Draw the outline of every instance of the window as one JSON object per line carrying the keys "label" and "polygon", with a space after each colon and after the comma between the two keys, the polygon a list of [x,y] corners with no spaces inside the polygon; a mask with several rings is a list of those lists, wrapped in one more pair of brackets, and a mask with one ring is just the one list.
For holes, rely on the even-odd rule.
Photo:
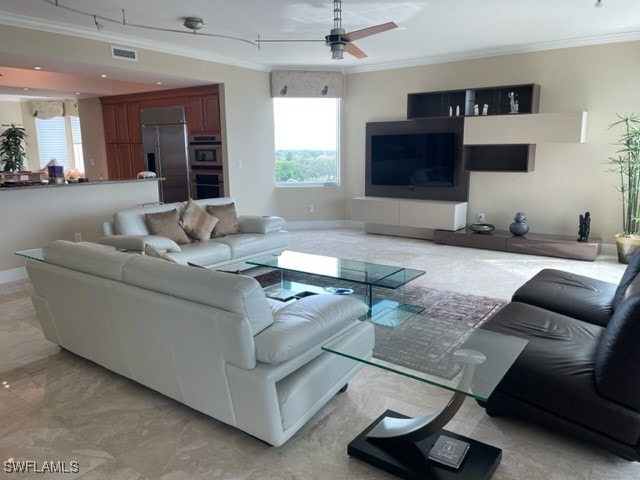
{"label": "window", "polygon": [[44,167],[52,158],[56,159],[58,165],[62,165],[67,169],[75,169],[83,171],[84,167],[80,129],[79,117],[75,116],[68,116],[64,117],[60,116],[49,119],[40,119],[36,118],[36,126],[40,167]]}
{"label": "window", "polygon": [[340,98],[283,98],[274,98],[275,151],[275,164],[276,186],[300,186],[339,185],[339,113]]}

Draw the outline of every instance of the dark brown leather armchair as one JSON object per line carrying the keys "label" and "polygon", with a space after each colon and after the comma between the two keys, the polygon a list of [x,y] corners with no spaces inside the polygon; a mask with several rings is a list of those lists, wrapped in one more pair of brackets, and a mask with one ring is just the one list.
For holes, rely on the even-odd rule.
{"label": "dark brown leather armchair", "polygon": [[577,436],[631,460],[640,460],[640,274],[640,254],[636,254],[630,261],[619,285],[558,270],[544,269],[517,290],[509,302],[480,328],[525,338],[530,342],[521,355],[486,402],[480,402],[489,415],[519,417]]}

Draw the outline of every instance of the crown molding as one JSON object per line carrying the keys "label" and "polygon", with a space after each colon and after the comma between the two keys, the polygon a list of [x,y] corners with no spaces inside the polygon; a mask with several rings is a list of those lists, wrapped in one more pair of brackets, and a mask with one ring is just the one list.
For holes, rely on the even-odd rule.
{"label": "crown molding", "polygon": [[268,72],[272,69],[268,66],[213,54],[206,54],[200,51],[174,47],[166,43],[146,40],[127,35],[121,35],[109,33],[92,28],[84,28],[51,21],[44,21],[30,17],[0,12],[0,24],[9,26],[36,30],[111,43],[115,43],[120,45],[150,50],[163,53],[203,60],[243,68]]}
{"label": "crown molding", "polygon": [[613,43],[619,43],[640,40],[640,31],[633,31],[614,34],[574,38],[531,44],[527,44],[504,47],[462,52],[449,55],[432,56],[384,63],[350,67],[346,68],[345,74],[361,73],[415,67],[459,61],[536,52],[559,49],[579,47]]}

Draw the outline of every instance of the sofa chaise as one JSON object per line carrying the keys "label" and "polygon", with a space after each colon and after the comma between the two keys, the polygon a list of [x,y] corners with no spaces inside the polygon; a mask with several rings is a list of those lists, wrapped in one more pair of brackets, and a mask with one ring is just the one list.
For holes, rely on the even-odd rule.
{"label": "sofa chaise", "polygon": [[[310,296],[289,304],[267,299],[259,283],[248,276],[185,266],[148,256],[122,252],[104,245],[57,240],[43,248],[43,261],[27,260],[26,268],[34,289],[32,300],[45,337],[50,341],[72,352],[275,446],[282,445],[348,382],[363,364],[322,350],[322,345],[343,334],[341,341],[364,356],[370,355],[373,347],[373,329],[371,323],[359,320],[367,311],[366,304],[354,298],[330,294]],[[69,291],[74,291],[73,301],[69,301]]]}
{"label": "sofa chaise", "polygon": [[631,460],[640,460],[640,276],[640,255],[635,255],[630,261],[618,285],[556,269],[543,269],[514,292],[511,302],[493,315],[481,328],[529,339],[528,345],[486,402],[480,402],[491,416],[515,416],[577,436]]}
{"label": "sofa chaise", "polygon": [[[289,234],[283,228],[285,222],[283,218],[276,216],[261,216],[237,215],[233,199],[229,197],[191,200],[186,202],[146,205],[116,212],[113,216],[113,220],[103,223],[104,237],[98,241],[124,251],[144,253],[148,244],[155,251],[159,251],[167,258],[184,265],[191,263],[208,268],[216,268],[240,263],[250,258],[271,253],[279,253],[286,249],[289,244]],[[185,233],[178,225],[184,218],[186,211],[192,207],[199,208],[219,216],[220,221],[206,238],[194,238]],[[166,221],[158,226],[151,223],[152,217],[163,217],[175,210],[174,225],[167,225]]]}

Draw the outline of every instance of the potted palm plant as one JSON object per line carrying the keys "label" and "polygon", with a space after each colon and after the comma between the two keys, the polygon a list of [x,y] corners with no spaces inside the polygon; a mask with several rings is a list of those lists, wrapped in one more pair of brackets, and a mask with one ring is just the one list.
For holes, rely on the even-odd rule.
{"label": "potted palm plant", "polygon": [[25,129],[12,123],[9,125],[2,125],[8,127],[0,135],[0,161],[3,165],[3,172],[15,172],[24,170],[24,163],[26,155],[25,150],[25,145],[28,135]]}
{"label": "potted palm plant", "polygon": [[613,165],[611,171],[619,175],[619,185],[617,189],[621,195],[622,205],[623,231],[615,237],[618,255],[618,262],[627,263],[632,254],[640,248],[640,115],[633,113],[618,114],[618,120],[608,128],[622,128],[617,144],[618,148],[615,155],[609,158],[609,163]]}

